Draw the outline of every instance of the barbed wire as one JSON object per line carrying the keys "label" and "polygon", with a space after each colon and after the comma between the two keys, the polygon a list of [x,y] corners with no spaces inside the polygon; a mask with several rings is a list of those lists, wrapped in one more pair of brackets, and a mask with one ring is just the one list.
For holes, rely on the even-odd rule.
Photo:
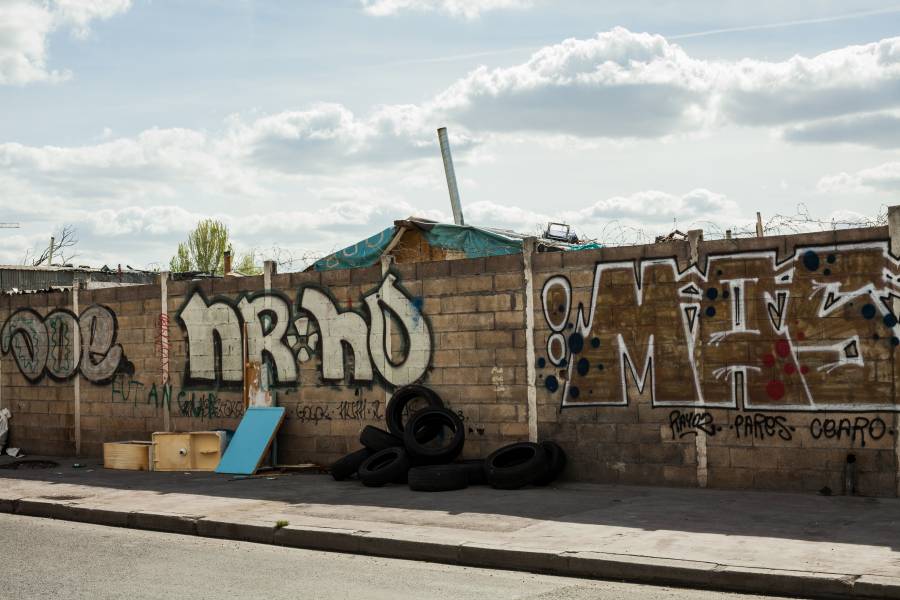
{"label": "barbed wire", "polygon": [[[686,225],[673,223],[673,229],[667,234],[656,228],[652,229],[621,222],[618,218],[605,223],[596,235],[579,237],[582,243],[596,242],[605,246],[624,246],[650,244],[659,238],[683,239],[685,230],[702,229],[705,240],[748,237],[756,237],[756,223],[750,221],[729,226],[710,220],[696,220]],[[875,216],[817,218],[812,215],[805,203],[798,203],[794,214],[776,214],[764,219],[762,228],[764,235],[782,235],[827,230],[883,226],[887,225],[887,205],[881,205]]]}
{"label": "barbed wire", "polygon": [[302,271],[317,261],[334,252],[334,250],[328,251],[323,251],[286,248],[276,245],[266,248],[254,248],[254,252],[263,260],[275,260],[280,272],[291,272]]}

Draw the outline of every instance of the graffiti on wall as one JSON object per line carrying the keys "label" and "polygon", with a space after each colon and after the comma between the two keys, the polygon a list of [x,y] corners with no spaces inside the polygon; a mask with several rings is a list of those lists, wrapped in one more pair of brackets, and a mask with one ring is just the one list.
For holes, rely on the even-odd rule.
{"label": "graffiti on wall", "polygon": [[20,372],[32,383],[38,382],[46,375],[57,381],[66,381],[80,372],[86,379],[95,383],[108,383],[123,365],[128,365],[121,345],[116,343],[117,331],[117,321],[113,311],[103,305],[91,305],[83,310],[79,317],[69,310],[57,309],[44,316],[29,308],[23,308],[16,311],[7,319],[0,331],[0,349],[5,354],[11,353]]}
{"label": "graffiti on wall", "polygon": [[[631,401],[646,399],[655,407],[696,407],[796,411],[898,411],[893,392],[894,361],[900,340],[900,328],[891,304],[900,297],[900,264],[889,254],[887,241],[804,248],[779,263],[775,250],[710,256],[703,271],[696,264],[680,272],[675,259],[597,263],[589,289],[575,290],[567,277],[557,274],[545,280],[541,293],[543,315],[549,330],[538,366],[545,389],[560,396],[562,406],[627,406]],[[709,424],[675,419],[678,429],[704,429]]]}
{"label": "graffiti on wall", "polygon": [[[301,287],[294,305],[282,292],[270,291],[242,295],[235,301],[220,296],[209,301],[200,290],[192,291],[176,317],[186,332],[188,353],[185,375],[186,382],[208,385],[236,385],[243,381],[243,350],[246,342],[248,360],[268,364],[274,380],[273,385],[297,385],[299,364],[319,356],[321,377],[325,382],[371,382],[377,378],[392,386],[400,386],[420,380],[430,365],[432,352],[431,328],[416,302],[399,283],[396,274],[388,272],[376,288],[363,295],[360,309],[342,308],[327,288],[313,285]],[[399,335],[400,348],[391,348],[392,339]]]}

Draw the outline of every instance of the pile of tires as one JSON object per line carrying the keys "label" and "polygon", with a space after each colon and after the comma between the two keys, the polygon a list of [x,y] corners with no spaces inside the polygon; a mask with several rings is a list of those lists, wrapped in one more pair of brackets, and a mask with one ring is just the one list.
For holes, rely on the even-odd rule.
{"label": "pile of tires", "polygon": [[[365,486],[380,487],[390,483],[406,483],[412,490],[433,492],[463,489],[471,485],[489,484],[498,489],[514,489],[528,485],[547,485],[557,478],[564,469],[566,458],[562,449],[554,442],[548,441],[538,444],[523,442],[499,448],[486,459],[457,461],[465,442],[465,427],[459,416],[445,407],[439,395],[429,388],[418,384],[401,387],[395,392],[388,403],[385,414],[387,430],[367,425],[359,435],[362,448],[341,458],[331,466],[331,474],[338,482],[356,476]],[[414,403],[421,405],[415,410],[410,409]]]}

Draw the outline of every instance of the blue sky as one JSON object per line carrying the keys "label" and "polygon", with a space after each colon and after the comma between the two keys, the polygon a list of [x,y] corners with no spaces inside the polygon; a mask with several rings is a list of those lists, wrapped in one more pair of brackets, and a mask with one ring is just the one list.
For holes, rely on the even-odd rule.
{"label": "blue sky", "polygon": [[607,243],[635,242],[673,229],[704,228],[709,236],[748,227],[760,210],[765,220],[796,213],[800,204],[816,219],[861,222],[874,219],[899,197],[900,182],[900,5],[880,2],[554,2],[538,0],[350,0],[327,2],[224,0],[0,0],[0,220],[21,222],[19,230],[0,230],[0,262],[18,262],[64,223],[78,228],[78,264],[164,265],[196,220],[211,216],[227,221],[237,248],[295,263],[344,246],[411,214],[449,221],[451,215],[434,131],[445,124],[450,130],[467,222],[531,232],[554,218],[573,223],[581,235]]}

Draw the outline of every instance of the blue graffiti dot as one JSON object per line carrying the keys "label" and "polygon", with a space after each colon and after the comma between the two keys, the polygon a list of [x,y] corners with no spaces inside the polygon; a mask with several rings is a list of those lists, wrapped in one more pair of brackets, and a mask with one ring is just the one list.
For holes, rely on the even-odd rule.
{"label": "blue graffiti dot", "polygon": [[579,388],[576,386],[571,386],[569,390],[569,394],[571,398],[575,399],[579,397],[580,392]]}
{"label": "blue graffiti dot", "polygon": [[568,329],[574,329],[574,324],[572,323],[568,323],[567,326]]}
{"label": "blue graffiti dot", "polygon": [[827,268],[826,267],[823,271],[823,275],[828,276],[832,275],[831,274],[831,270]]}
{"label": "blue graffiti dot", "polygon": [[716,315],[716,311],[715,307],[711,306],[710,306],[706,308],[705,314],[709,317],[713,317]]}
{"label": "blue graffiti dot", "polygon": [[869,303],[864,305],[861,310],[861,315],[866,319],[871,319],[875,317],[876,313],[876,307],[872,304]]}
{"label": "blue graffiti dot", "polygon": [[537,359],[537,364],[538,368],[543,368],[546,366],[546,362],[545,358],[541,357]]}
{"label": "blue graffiti dot", "polygon": [[564,358],[559,361],[559,366],[562,367],[566,367],[568,363],[568,361]]}
{"label": "blue graffiti dot", "polygon": [[583,376],[587,374],[590,368],[590,364],[587,358],[580,358],[576,366],[576,371],[577,369],[578,374]]}
{"label": "blue graffiti dot", "polygon": [[557,391],[559,387],[559,383],[556,377],[552,375],[547,377],[545,381],[545,385],[546,389],[552,393]]}
{"label": "blue graffiti dot", "polygon": [[598,348],[600,345],[600,339],[597,337],[593,337],[595,338],[592,338],[590,343],[593,348]]}
{"label": "blue graffiti dot", "polygon": [[584,338],[580,333],[576,332],[570,335],[568,339],[569,349],[571,353],[579,353],[583,350],[584,344]]}
{"label": "blue graffiti dot", "polygon": [[891,339],[891,345],[895,347],[899,345],[900,345],[900,338],[896,337],[897,336],[892,336]]}
{"label": "blue graffiti dot", "polygon": [[897,325],[898,321],[894,315],[889,313],[883,317],[883,322],[886,327],[891,328]]}
{"label": "blue graffiti dot", "polygon": [[828,255],[827,255],[826,259],[829,264],[831,264],[835,263],[836,259],[836,257],[834,254],[830,254]]}
{"label": "blue graffiti dot", "polygon": [[713,287],[709,287],[706,292],[706,295],[709,300],[715,300],[718,296],[718,292],[717,288]]}
{"label": "blue graffiti dot", "polygon": [[820,264],[820,260],[818,256],[815,252],[811,250],[807,250],[802,257],[802,261],[806,269],[810,271],[814,271],[818,269]]}

